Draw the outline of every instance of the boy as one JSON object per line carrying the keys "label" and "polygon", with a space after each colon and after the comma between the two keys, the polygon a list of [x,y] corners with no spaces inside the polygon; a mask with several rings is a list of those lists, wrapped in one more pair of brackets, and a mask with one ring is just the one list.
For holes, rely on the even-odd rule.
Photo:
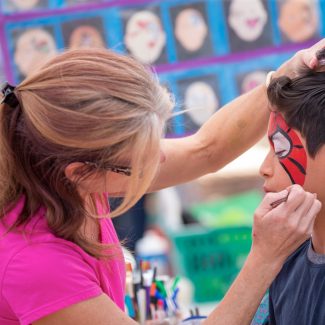
{"label": "boy", "polygon": [[268,135],[270,143],[270,150],[260,169],[260,173],[265,178],[264,191],[269,192],[279,192],[294,183],[301,185],[306,190],[316,194],[319,200],[323,203],[323,207],[316,219],[311,239],[307,241],[290,256],[271,286],[269,294],[269,315],[268,324],[287,325],[325,325],[325,319],[325,165],[325,72],[306,71],[302,76],[294,79],[283,77],[273,80],[267,90],[272,109],[269,124]]}

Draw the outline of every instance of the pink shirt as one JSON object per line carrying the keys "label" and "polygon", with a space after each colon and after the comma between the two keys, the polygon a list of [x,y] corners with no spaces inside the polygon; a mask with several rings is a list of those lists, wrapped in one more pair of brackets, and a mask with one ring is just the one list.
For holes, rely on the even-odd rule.
{"label": "pink shirt", "polygon": [[[111,259],[108,265],[91,256],[77,245],[71,242],[55,236],[49,229],[44,215],[45,209],[41,208],[33,217],[31,221],[25,227],[25,235],[19,232],[11,232],[5,235],[7,226],[13,223],[22,210],[24,203],[23,197],[14,208],[0,222],[0,325],[28,325],[41,318],[73,304],[98,296],[105,293],[124,311],[125,268],[124,260],[120,257]],[[108,218],[100,218],[101,238],[103,243],[119,243],[112,221]]]}

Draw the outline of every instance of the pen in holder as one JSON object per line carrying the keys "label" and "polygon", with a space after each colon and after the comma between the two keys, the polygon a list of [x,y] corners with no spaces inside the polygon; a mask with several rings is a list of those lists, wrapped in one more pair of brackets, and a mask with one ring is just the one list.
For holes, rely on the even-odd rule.
{"label": "pen in holder", "polygon": [[200,325],[203,321],[203,320],[207,318],[208,317],[200,315],[199,309],[197,306],[195,309],[195,314],[191,308],[190,311],[190,317],[187,318],[181,322],[181,324],[188,325]]}
{"label": "pen in holder", "polygon": [[137,321],[142,325],[177,325],[181,324],[194,325],[199,325],[206,317],[200,315],[197,307],[194,311],[190,310],[191,317],[184,320],[181,314],[178,302],[179,286],[180,277],[178,275],[172,282],[169,276],[157,276],[157,267],[152,269],[149,262],[140,262],[140,268],[133,270],[130,265],[127,266],[126,287],[126,293],[125,302],[126,310],[129,316]]}
{"label": "pen in holder", "polygon": [[192,316],[186,319],[181,322],[181,325],[199,325],[208,317],[202,316]]}

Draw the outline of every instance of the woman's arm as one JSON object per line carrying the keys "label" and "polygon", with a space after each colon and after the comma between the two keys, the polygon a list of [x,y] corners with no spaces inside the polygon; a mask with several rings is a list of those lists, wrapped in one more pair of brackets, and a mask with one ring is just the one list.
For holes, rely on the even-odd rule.
{"label": "woman's arm", "polygon": [[[197,133],[191,136],[178,139],[168,139],[162,140],[162,149],[166,159],[162,164],[158,175],[150,189],[152,191],[182,183],[195,179],[201,176],[218,170],[240,155],[257,142],[265,133],[269,115],[269,110],[265,85],[261,85],[255,89],[235,99],[213,115],[200,129]],[[325,38],[308,49],[297,52],[290,60],[286,62],[278,69],[274,75],[276,77],[283,75],[293,76],[298,74],[300,69],[304,66],[308,66],[314,69],[317,65],[316,52],[325,47]]]}
{"label": "woman's arm", "polygon": [[253,145],[265,134],[270,111],[269,110],[265,86],[260,86],[250,92],[239,97],[229,103],[216,113],[201,127],[197,133],[191,136],[177,139],[168,139],[162,140],[162,151],[164,152],[166,159],[161,165],[158,177],[152,188],[154,190],[167,187],[192,180],[205,174],[213,172],[218,170],[244,152]]}
{"label": "woman's arm", "polygon": [[139,324],[129,317],[117,307],[107,295],[103,294],[99,296],[70,306],[47,316],[33,323],[33,325],[107,325],[135,325]]}

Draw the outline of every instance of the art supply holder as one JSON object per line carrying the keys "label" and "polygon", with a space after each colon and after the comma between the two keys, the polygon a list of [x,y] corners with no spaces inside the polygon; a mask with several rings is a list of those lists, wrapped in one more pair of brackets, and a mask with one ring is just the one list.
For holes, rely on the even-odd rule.
{"label": "art supply holder", "polygon": [[242,267],[251,247],[252,242],[251,237],[252,228],[248,226],[220,228],[211,230],[195,226],[188,228],[182,232],[170,234],[173,244],[173,249],[174,253],[173,260],[176,268],[176,272],[187,277],[193,282],[195,289],[194,298],[196,302],[204,302],[221,300]]}

